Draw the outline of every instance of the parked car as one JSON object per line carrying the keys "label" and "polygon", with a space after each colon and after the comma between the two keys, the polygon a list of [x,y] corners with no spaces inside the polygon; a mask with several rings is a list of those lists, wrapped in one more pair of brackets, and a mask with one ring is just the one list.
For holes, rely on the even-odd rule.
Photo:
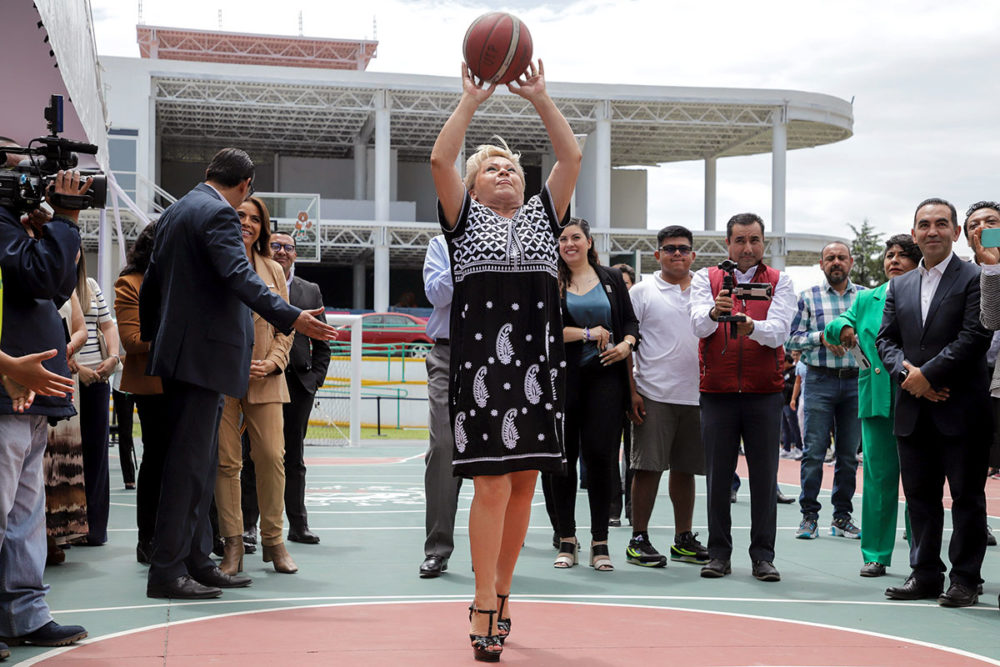
{"label": "parked car", "polygon": [[[382,312],[362,314],[362,342],[367,345],[376,345],[380,346],[374,353],[386,352],[391,354],[405,350],[410,356],[425,357],[434,340],[426,335],[426,319],[399,312]],[[348,344],[351,340],[351,328],[347,326],[338,326],[338,337],[335,348]]]}

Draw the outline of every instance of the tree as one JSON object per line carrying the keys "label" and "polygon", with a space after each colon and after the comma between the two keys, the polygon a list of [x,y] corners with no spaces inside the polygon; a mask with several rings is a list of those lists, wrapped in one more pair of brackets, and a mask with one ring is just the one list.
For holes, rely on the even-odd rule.
{"label": "tree", "polygon": [[851,253],[854,258],[855,262],[850,275],[851,280],[856,284],[871,288],[880,284],[884,281],[883,260],[884,246],[882,236],[877,232],[866,217],[859,228],[852,224],[848,223],[855,236],[851,244]]}

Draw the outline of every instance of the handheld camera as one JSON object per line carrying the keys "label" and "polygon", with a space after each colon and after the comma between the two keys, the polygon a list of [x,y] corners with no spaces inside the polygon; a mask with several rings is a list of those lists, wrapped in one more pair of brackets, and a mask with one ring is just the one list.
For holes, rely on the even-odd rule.
{"label": "handheld camera", "polygon": [[[735,272],[738,264],[727,258],[716,267],[725,272],[723,279],[722,289],[727,291],[732,298],[745,302],[749,300],[770,300],[772,296],[772,285],[768,283],[736,283]],[[718,322],[730,323],[730,338],[738,337],[737,328],[733,323],[738,323],[744,321],[743,314],[718,314],[716,318]]]}
{"label": "handheld camera", "polygon": [[[98,149],[95,145],[66,139],[58,136],[63,130],[63,99],[61,95],[52,95],[44,113],[49,135],[32,139],[26,147],[16,146],[0,146],[0,205],[25,213],[38,208],[44,199],[58,171],[73,169],[78,165],[78,153],[96,155]],[[106,203],[107,183],[104,173],[98,169],[80,169],[82,179],[93,177],[93,183],[86,193],[80,196],[53,194],[51,200],[55,206],[66,209],[79,210],[90,208],[104,208]],[[8,155],[24,156],[16,167],[5,168]]]}

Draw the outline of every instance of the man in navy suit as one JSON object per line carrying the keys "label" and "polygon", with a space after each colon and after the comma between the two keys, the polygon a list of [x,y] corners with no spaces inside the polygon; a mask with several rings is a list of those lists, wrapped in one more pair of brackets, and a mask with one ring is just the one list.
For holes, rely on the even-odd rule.
{"label": "man in navy suit", "polygon": [[[900,385],[895,401],[894,432],[897,437],[902,481],[910,513],[912,546],[910,554],[911,574],[903,585],[886,589],[888,598],[907,600],[934,598],[944,607],[965,607],[977,603],[981,566],[986,550],[986,504],[984,490],[991,420],[985,355],[992,337],[979,322],[980,302],[979,267],[956,257],[951,248],[961,233],[954,206],[940,198],[927,199],[916,208],[912,236],[924,255],[916,270],[893,279],[887,294],[882,325],[876,344],[885,368]],[[943,484],[946,478],[951,492],[953,533],[949,546],[950,587],[942,594],[945,566],[940,557],[943,526]]]}
{"label": "man in navy suit", "polygon": [[312,338],[334,339],[336,330],[315,318],[323,313],[296,309],[270,290],[252,268],[247,257],[235,208],[252,193],[253,163],[244,151],[228,147],[218,152],[207,169],[205,181],[167,209],[158,223],[153,254],[140,291],[141,337],[152,342],[148,373],[162,378],[171,421],[146,596],[158,598],[208,598],[220,596],[222,587],[248,586],[249,577],[223,574],[209,557],[212,537],[208,516],[217,465],[217,436],[223,396],[244,396],[248,387],[253,338],[252,308],[284,334],[294,329]]}

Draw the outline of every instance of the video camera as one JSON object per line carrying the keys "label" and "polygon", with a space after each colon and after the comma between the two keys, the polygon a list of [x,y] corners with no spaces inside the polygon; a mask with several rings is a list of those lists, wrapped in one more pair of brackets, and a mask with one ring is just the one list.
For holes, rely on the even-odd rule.
{"label": "video camera", "polygon": [[[735,270],[738,265],[728,258],[716,266],[725,273],[723,280],[722,289],[727,291],[731,297],[742,301],[755,300],[770,300],[772,296],[772,285],[768,283],[736,283],[735,276]],[[731,314],[725,315],[719,314],[716,318],[718,322],[734,323],[743,322],[745,317],[741,314],[735,315]],[[737,327],[730,324],[730,338],[737,338]]]}
{"label": "video camera", "polygon": [[[44,113],[50,135],[32,139],[27,147],[13,146],[0,146],[0,205],[25,213],[38,208],[46,196],[46,192],[52,185],[58,171],[73,169],[78,165],[78,153],[96,155],[98,147],[92,144],[69,140],[58,136],[63,130],[63,99],[61,95],[52,95]],[[88,177],[94,178],[91,187],[82,195],[53,194],[50,198],[53,205],[65,209],[80,210],[90,208],[105,208],[108,183],[104,174],[100,169],[79,169],[83,181]],[[15,168],[3,168],[9,154],[26,156]]]}

